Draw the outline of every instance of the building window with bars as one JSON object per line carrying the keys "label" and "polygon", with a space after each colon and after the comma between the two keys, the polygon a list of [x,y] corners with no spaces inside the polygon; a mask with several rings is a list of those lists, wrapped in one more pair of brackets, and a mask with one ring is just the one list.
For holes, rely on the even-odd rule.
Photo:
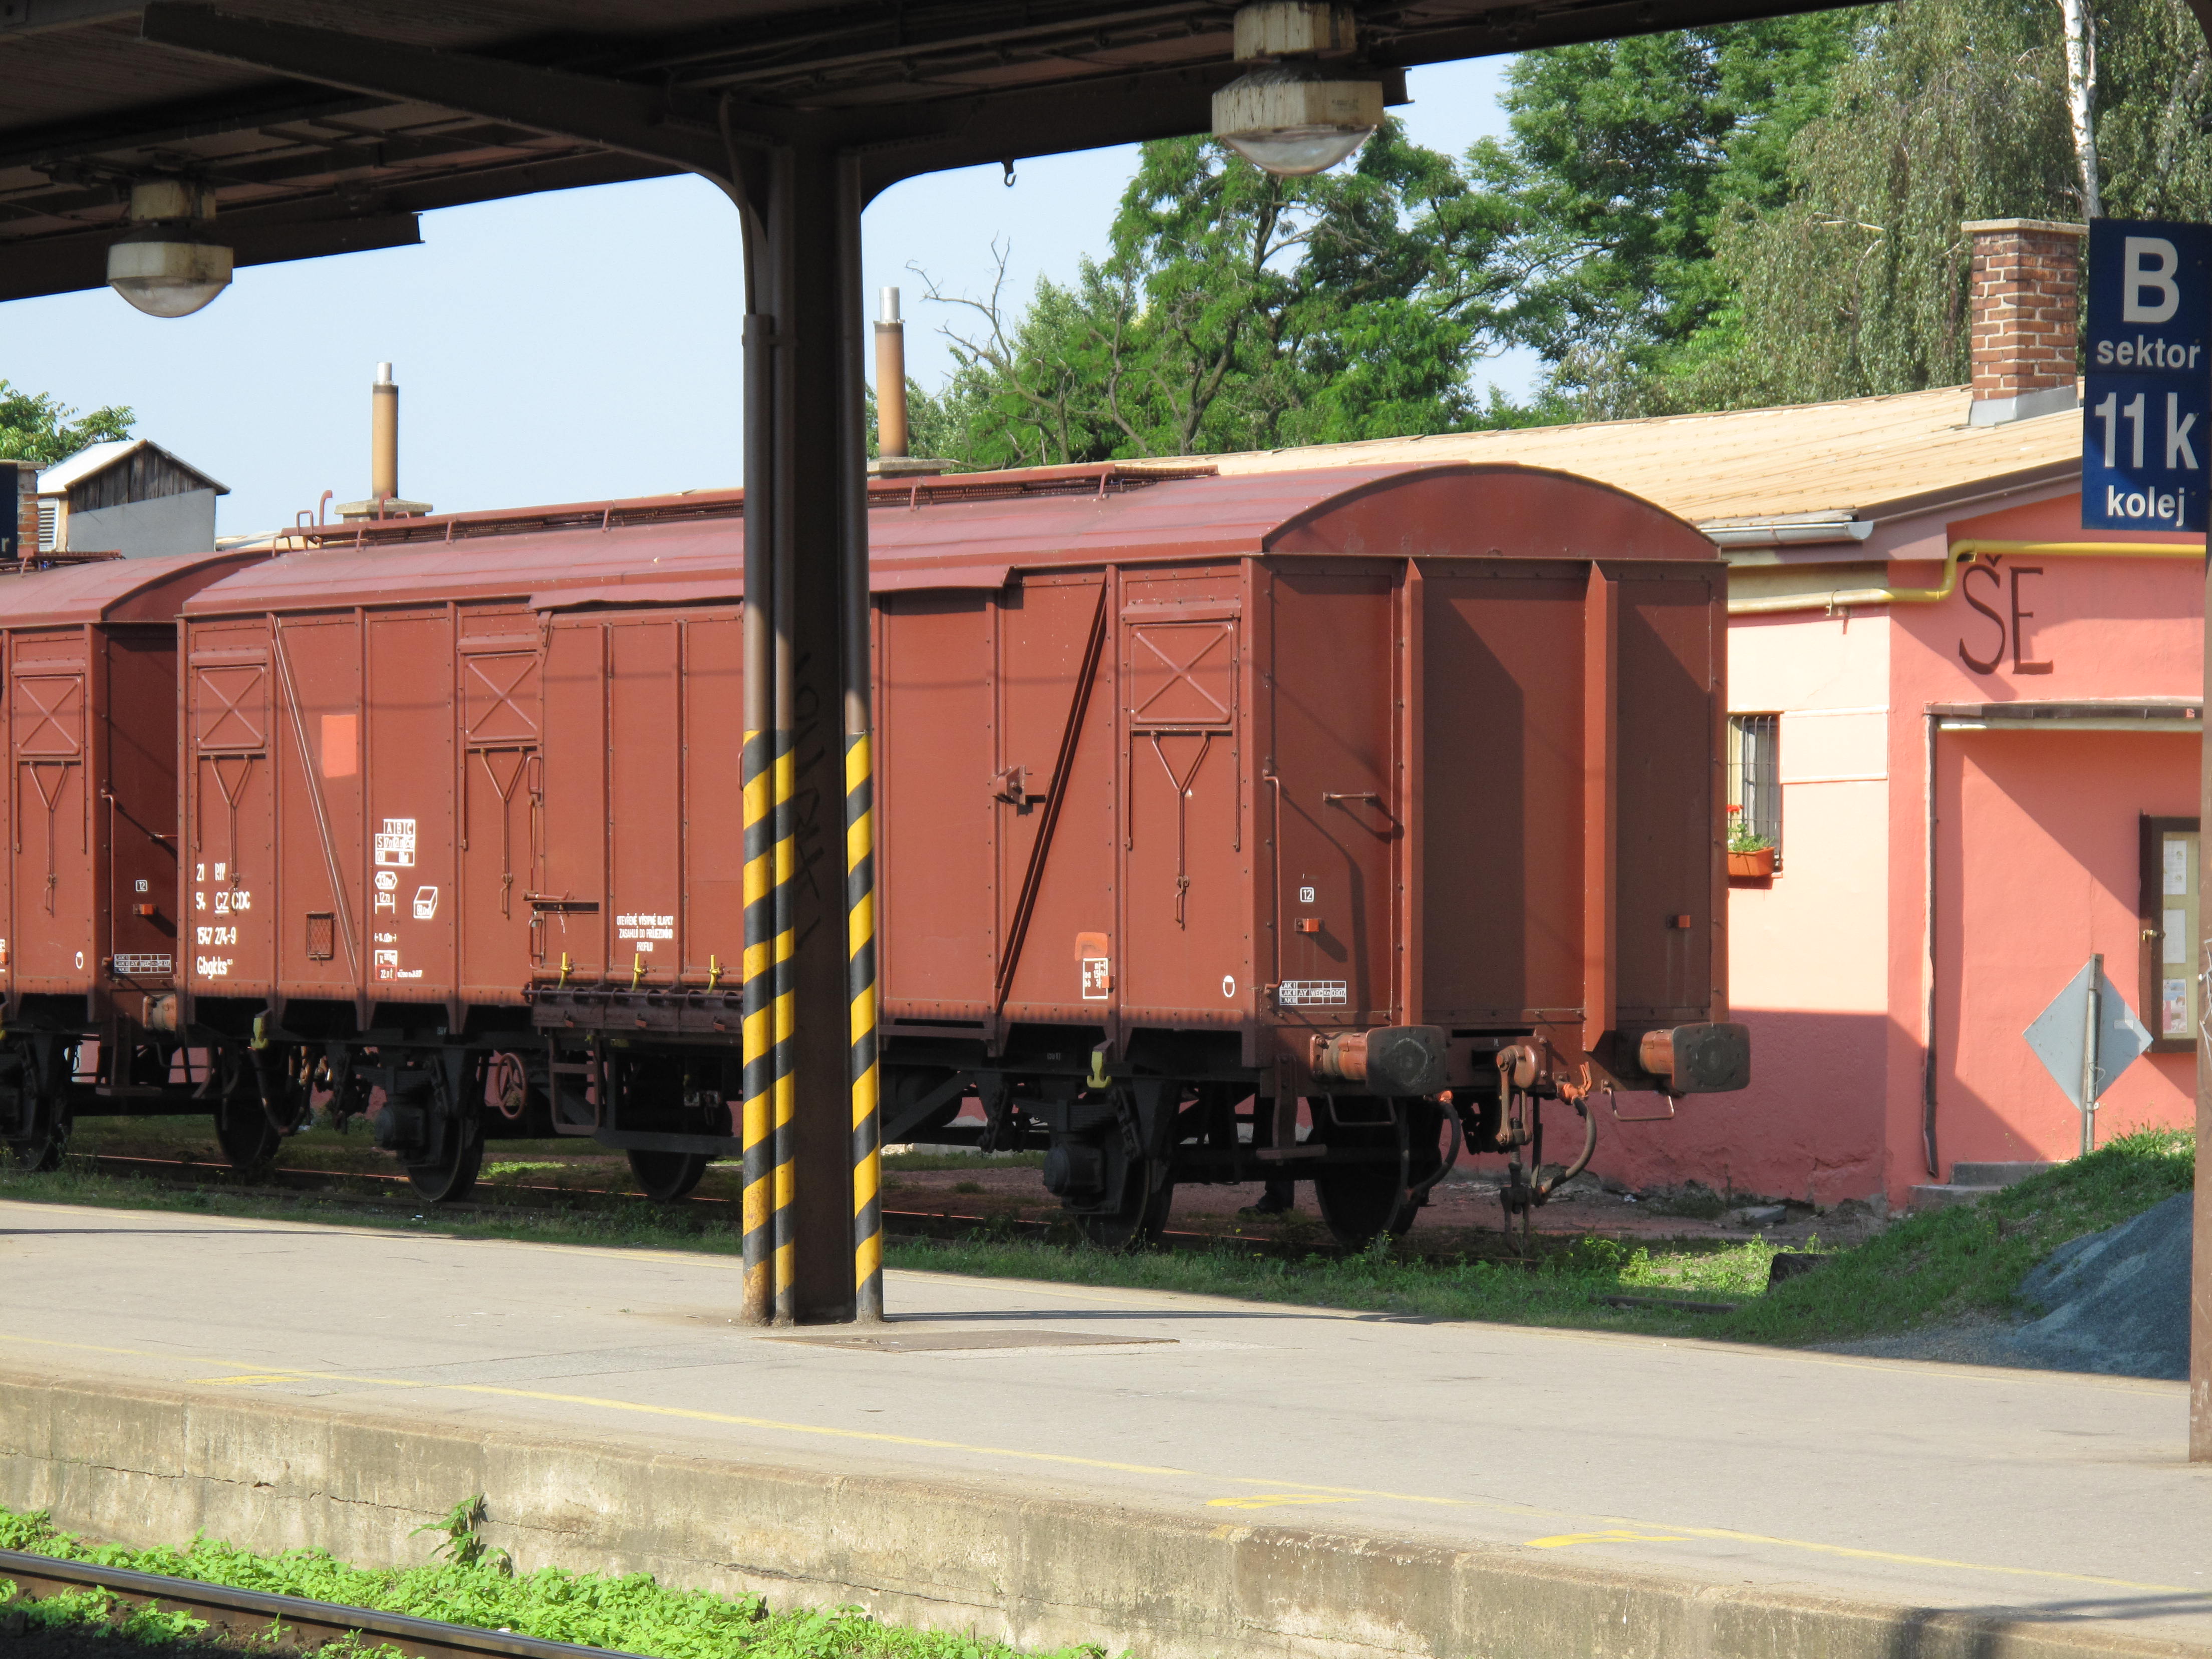
{"label": "building window with bars", "polygon": [[1778,774],[1778,714],[1731,714],[1728,721],[1727,775],[1729,849],[1747,854],[1771,848],[1775,869],[1781,868],[1782,801]]}

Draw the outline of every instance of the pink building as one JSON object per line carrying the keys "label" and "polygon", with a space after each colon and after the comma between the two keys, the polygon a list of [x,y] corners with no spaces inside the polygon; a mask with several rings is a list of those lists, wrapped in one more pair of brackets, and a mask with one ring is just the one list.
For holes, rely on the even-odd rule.
{"label": "pink building", "polygon": [[1753,1085],[1745,1094],[1686,1100],[1671,1121],[1610,1125],[1595,1167],[1637,1185],[1688,1181],[1820,1203],[1881,1195],[1895,1206],[1960,1163],[2063,1158],[2079,1149],[2081,1117],[2027,1046],[2022,1031],[2095,951],[2159,1042],[2105,1092],[2097,1133],[2195,1121],[2192,1037],[2198,1016],[2197,800],[2203,705],[2204,538],[2080,530],[2081,419],[2073,375],[2077,227],[2007,220],[1975,226],[1975,374],[1973,386],[1820,405],[1412,440],[1221,459],[1223,471],[1421,457],[1517,461],[1594,475],[1660,502],[1705,530],[1731,562],[1730,799],[1776,850],[1773,874],[1731,880],[1730,1001],[1754,1032]]}

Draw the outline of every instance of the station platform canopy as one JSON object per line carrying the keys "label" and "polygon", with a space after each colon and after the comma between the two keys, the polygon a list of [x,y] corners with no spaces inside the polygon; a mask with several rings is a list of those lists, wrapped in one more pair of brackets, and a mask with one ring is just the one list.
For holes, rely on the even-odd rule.
{"label": "station platform canopy", "polygon": [[[506,197],[696,170],[725,174],[733,142],[795,142],[862,152],[869,190],[927,171],[1206,130],[1212,93],[1236,76],[1227,0],[387,0],[371,9],[323,0],[240,0],[219,8],[174,0],[0,0],[0,300],[100,286],[135,182],[183,177],[210,190],[239,265],[413,243],[420,212]],[[1402,98],[1402,70],[1425,64],[1817,7],[1756,0],[1404,0],[1357,6],[1359,56]]]}

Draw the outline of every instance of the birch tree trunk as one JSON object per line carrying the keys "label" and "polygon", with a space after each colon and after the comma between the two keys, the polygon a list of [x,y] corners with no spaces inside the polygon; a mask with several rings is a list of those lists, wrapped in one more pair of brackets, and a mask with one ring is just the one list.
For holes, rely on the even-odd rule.
{"label": "birch tree trunk", "polygon": [[2066,52],[2068,109],[2080,177],[2082,212],[2087,218],[2102,217],[2100,173],[2094,125],[2094,104],[2097,88],[2095,24],[2087,0],[2060,0]]}

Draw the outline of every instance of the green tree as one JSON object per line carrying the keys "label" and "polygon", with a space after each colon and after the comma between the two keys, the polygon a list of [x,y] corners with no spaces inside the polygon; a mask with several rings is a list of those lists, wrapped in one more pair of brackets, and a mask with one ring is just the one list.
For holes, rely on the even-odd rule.
{"label": "green tree", "polygon": [[[1837,76],[1831,112],[1806,125],[1791,149],[1792,197],[1764,212],[1741,212],[1722,236],[1716,269],[1741,296],[1735,311],[1717,319],[1693,368],[1656,398],[1661,405],[1705,407],[1855,396],[1962,383],[1968,376],[1969,243],[1960,225],[1979,218],[2025,217],[2078,222],[2083,216],[2083,178],[2067,110],[2065,50],[2057,0],[1900,0]],[[2092,9],[2100,40],[2100,86],[2093,111],[2104,210],[2112,216],[2202,218],[2212,212],[2212,162],[2205,140],[2207,54],[2202,32],[2178,0],[2107,0]]]}
{"label": "green tree", "polygon": [[1041,282],[1027,308],[1010,319],[1000,289],[981,299],[954,298],[931,286],[928,297],[964,309],[968,321],[948,327],[958,366],[944,392],[917,414],[969,465],[1030,465],[1195,453],[1452,428],[1472,417],[1466,374],[1501,292],[1488,258],[1498,218],[1448,157],[1407,143],[1394,121],[1370,140],[1352,167],[1305,179],[1276,179],[1209,141],[1194,138],[1149,143],[1120,206],[1105,257],[1084,263],[1073,285]]}
{"label": "green tree", "polygon": [[83,416],[47,394],[25,392],[0,379],[0,458],[32,460],[49,466],[94,443],[128,437],[135,422],[135,413],[128,407],[106,406]]}
{"label": "green tree", "polygon": [[1715,237],[1732,212],[1758,210],[1788,199],[1792,138],[1826,109],[1832,78],[1865,33],[1868,13],[1845,10],[1599,42],[1522,54],[1508,74],[1509,136],[1476,144],[1468,162],[1509,233],[1492,252],[1515,291],[1490,322],[1500,333],[1535,348],[1551,367],[1553,390],[1578,397],[1584,415],[1613,413],[1641,378],[1668,367],[1732,302],[1728,281],[1712,261]]}

